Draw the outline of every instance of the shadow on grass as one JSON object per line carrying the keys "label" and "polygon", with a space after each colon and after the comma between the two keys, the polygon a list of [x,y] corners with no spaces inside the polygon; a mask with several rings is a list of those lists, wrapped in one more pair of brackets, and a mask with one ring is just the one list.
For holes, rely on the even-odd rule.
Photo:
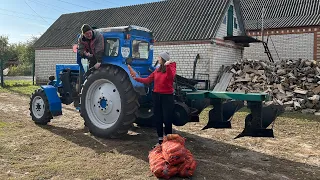
{"label": "shadow on grass", "polygon": [[[216,141],[212,139],[202,137],[192,134],[175,130],[175,132],[187,138],[186,145],[189,150],[193,153],[198,162],[198,166],[193,179],[273,179],[306,179],[311,180],[320,178],[320,168],[313,166],[284,159],[280,159],[272,156],[257,152],[237,146],[221,142]],[[157,139],[155,130],[148,128],[132,127],[131,131],[135,133],[132,135],[127,135],[120,139],[104,139],[96,138],[86,134],[87,131],[83,129],[75,130],[62,127],[55,127],[50,125],[41,127],[68,140],[82,147],[92,148],[97,154],[108,153],[118,153],[136,157],[143,160],[148,163],[148,154]],[[173,178],[177,179],[181,178]]]}

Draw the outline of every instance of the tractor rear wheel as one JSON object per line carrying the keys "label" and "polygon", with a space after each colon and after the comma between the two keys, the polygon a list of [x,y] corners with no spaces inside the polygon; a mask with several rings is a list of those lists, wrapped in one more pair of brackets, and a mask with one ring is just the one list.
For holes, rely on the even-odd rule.
{"label": "tractor rear wheel", "polygon": [[35,90],[35,92],[31,95],[30,99],[29,108],[32,119],[36,124],[45,125],[53,118],[51,113],[49,109],[49,103],[47,98],[45,94],[43,89],[37,89],[39,90]]}
{"label": "tractor rear wheel", "polygon": [[138,98],[138,94],[136,93],[126,72],[119,67],[111,65],[101,67],[90,74],[85,82],[81,91],[81,116],[84,118],[85,124],[93,135],[104,138],[116,138],[127,133],[131,127],[136,118],[135,114],[139,107]]}

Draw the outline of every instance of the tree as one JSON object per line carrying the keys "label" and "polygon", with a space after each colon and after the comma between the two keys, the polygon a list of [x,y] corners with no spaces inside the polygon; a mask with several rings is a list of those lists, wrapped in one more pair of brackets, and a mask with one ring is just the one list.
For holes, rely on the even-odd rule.
{"label": "tree", "polygon": [[38,38],[33,36],[31,39],[26,42],[22,43],[14,44],[11,45],[13,53],[14,55],[16,55],[11,57],[16,57],[20,64],[27,64],[29,65],[33,63],[35,58],[35,51],[33,47],[33,45],[38,39]]}
{"label": "tree", "polygon": [[4,61],[4,65],[6,61],[7,63],[7,60],[12,58],[16,56],[17,54],[15,52],[14,47],[10,46],[8,42],[8,40],[9,40],[7,36],[5,36],[1,35],[0,38],[0,59]]}
{"label": "tree", "polygon": [[25,61],[25,62],[29,63],[33,63],[35,59],[35,50],[33,46],[35,42],[40,38],[33,36],[26,42],[25,52],[24,50],[23,58]]}
{"label": "tree", "polygon": [[0,36],[0,59],[4,60],[6,59],[5,57],[8,46],[8,37],[6,36]]}

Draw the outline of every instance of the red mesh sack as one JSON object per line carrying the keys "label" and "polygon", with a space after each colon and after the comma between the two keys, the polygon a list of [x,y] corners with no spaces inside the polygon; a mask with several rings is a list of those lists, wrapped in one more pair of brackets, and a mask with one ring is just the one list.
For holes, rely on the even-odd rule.
{"label": "red mesh sack", "polygon": [[184,140],[181,136],[177,135],[179,136],[167,136],[164,140],[161,146],[162,146],[162,153],[165,160],[171,165],[175,165],[183,163],[185,161],[186,149],[184,146]]}
{"label": "red mesh sack", "polygon": [[178,168],[179,167],[171,165],[167,163],[166,164],[163,172],[163,176],[160,178],[168,179],[178,174],[179,173]]}
{"label": "red mesh sack", "polygon": [[179,174],[179,176],[182,177],[189,177],[193,176],[194,172],[196,168],[197,164],[192,154],[189,150],[186,150],[186,158],[184,162],[180,165],[179,166],[179,170],[178,168]]}
{"label": "red mesh sack", "polygon": [[186,150],[185,148],[181,146],[181,149],[177,151],[171,153],[167,153],[164,151],[162,152],[164,153],[162,153],[165,160],[171,165],[175,165],[180,164],[184,162],[186,157],[185,156]]}
{"label": "red mesh sack", "polygon": [[162,154],[162,151],[161,146],[158,146],[149,152],[149,157],[148,155],[150,168],[152,172],[157,178],[161,178],[168,179],[173,176],[175,176],[179,172],[177,167],[170,165],[164,158]]}
{"label": "red mesh sack", "polygon": [[161,146],[158,146],[149,152],[149,157],[148,155],[149,160],[149,164],[151,172],[157,177],[160,178],[163,176],[164,176],[163,173],[166,163],[165,159],[163,157],[161,149]]}
{"label": "red mesh sack", "polygon": [[185,138],[182,137],[176,134],[170,134],[164,138],[162,145],[159,145],[149,152],[149,160],[150,168],[152,172],[157,178],[161,178],[168,179],[174,176],[178,175],[181,177],[192,177],[196,168],[197,164],[192,154],[189,150],[185,148]]}
{"label": "red mesh sack", "polygon": [[185,138],[184,138],[177,134],[170,134],[166,136],[165,137],[163,142],[169,141],[173,141],[178,142],[182,145],[184,146],[185,144]]}

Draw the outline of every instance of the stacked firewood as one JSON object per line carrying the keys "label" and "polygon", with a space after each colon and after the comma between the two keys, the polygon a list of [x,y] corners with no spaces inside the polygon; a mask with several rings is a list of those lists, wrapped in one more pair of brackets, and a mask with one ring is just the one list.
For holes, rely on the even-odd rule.
{"label": "stacked firewood", "polygon": [[228,86],[227,91],[236,92],[261,93],[262,92],[268,93],[273,99],[272,103],[276,103],[285,106],[285,109],[289,111],[301,111],[304,113],[315,113],[320,110],[320,64],[312,60],[304,60],[301,59],[297,60],[284,60],[273,63],[267,61],[245,60],[236,63],[229,67],[230,71],[234,74]]}

